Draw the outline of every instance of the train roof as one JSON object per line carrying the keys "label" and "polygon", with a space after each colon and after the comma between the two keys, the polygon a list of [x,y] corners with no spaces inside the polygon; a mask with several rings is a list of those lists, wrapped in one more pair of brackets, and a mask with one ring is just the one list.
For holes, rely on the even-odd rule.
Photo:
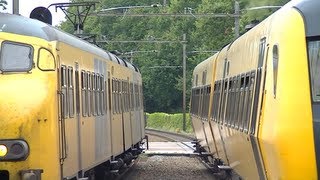
{"label": "train roof", "polygon": [[83,50],[97,55],[98,56],[108,59],[128,68],[132,69],[134,71],[139,72],[139,70],[132,64],[121,59],[115,55],[100,48],[86,41],[80,39],[70,34],[37,20],[24,17],[19,15],[15,15],[4,13],[0,13],[0,32],[4,32],[36,37],[49,41],[55,41],[62,42]]}
{"label": "train roof", "polygon": [[216,58],[216,57],[218,54],[219,53],[215,53],[215,54],[209,57],[203,61],[198,64],[194,69],[194,72],[192,73],[195,73],[199,71],[200,69],[200,71],[206,68],[207,67],[209,66],[207,65],[211,65]]}
{"label": "train roof", "polygon": [[300,12],[303,16],[305,21],[306,29],[306,35],[309,37],[316,36],[320,36],[319,30],[320,28],[319,18],[320,14],[319,8],[320,6],[320,1],[318,0],[303,0],[301,1],[294,1],[293,3],[293,7],[299,10]]}

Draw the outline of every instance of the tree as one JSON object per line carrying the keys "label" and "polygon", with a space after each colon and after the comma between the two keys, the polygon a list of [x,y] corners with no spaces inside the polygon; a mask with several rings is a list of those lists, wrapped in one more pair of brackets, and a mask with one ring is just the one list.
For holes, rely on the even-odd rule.
{"label": "tree", "polygon": [[[146,111],[151,112],[159,111],[166,112],[178,112],[182,110],[182,68],[165,68],[168,66],[182,66],[182,46],[181,42],[183,33],[187,33],[187,52],[198,51],[219,50],[224,46],[234,40],[234,18],[216,18],[150,17],[141,18],[125,16],[122,12],[143,14],[155,13],[164,13],[179,14],[186,13],[190,14],[205,13],[234,13],[234,0],[204,0],[200,1],[188,0],[167,0],[167,6],[158,8],[135,8],[127,10],[121,9],[113,12],[119,14],[119,16],[113,17],[89,17],[84,26],[84,32],[98,34],[109,40],[168,40],[173,42],[171,43],[107,43],[98,45],[109,51],[116,50],[121,52],[140,51],[150,51],[157,50],[157,53],[140,53],[134,54],[133,63],[139,67],[142,74],[144,95]],[[145,6],[158,3],[158,0],[103,0],[101,4],[96,7],[99,10],[113,7],[136,6]],[[189,102],[191,87],[192,71],[197,64],[202,61],[213,55],[213,53],[206,54],[200,53],[188,53],[187,64],[187,102]],[[262,20],[274,11],[275,10],[255,11],[241,11],[241,25],[240,29],[243,31],[246,24],[255,19]],[[241,10],[251,7],[266,5],[282,5],[290,0],[239,0]],[[61,24],[62,29],[73,32],[73,27],[68,21]],[[125,60],[128,57],[122,56]],[[161,68],[151,68],[156,66]]]}

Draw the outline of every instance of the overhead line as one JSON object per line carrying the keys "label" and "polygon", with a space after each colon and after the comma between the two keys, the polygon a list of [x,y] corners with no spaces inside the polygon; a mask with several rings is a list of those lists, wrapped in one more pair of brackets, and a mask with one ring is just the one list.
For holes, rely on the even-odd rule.
{"label": "overhead line", "polygon": [[101,13],[97,12],[99,13],[92,13],[88,16],[96,16],[113,17],[119,17],[123,16],[130,17],[163,17],[161,16],[168,17],[189,17],[196,18],[200,17],[217,18],[229,17],[231,18],[240,17],[240,15],[234,14],[179,14],[163,13],[137,14],[133,14],[125,13],[127,14],[113,13]]}

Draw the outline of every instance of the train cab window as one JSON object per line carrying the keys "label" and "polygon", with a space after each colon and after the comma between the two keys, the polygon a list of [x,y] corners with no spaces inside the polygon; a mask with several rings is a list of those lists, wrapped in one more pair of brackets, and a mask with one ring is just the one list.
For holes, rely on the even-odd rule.
{"label": "train cab window", "polygon": [[320,67],[319,69],[320,63],[320,37],[315,38],[317,39],[308,39],[308,55],[310,70],[312,93],[312,97],[313,101],[318,102],[320,102]]}
{"label": "train cab window", "polygon": [[12,42],[4,41],[1,45],[0,66],[0,70],[4,72],[26,72],[31,70],[33,65],[33,47],[30,45]]}
{"label": "train cab window", "polygon": [[37,64],[38,68],[43,71],[54,71],[56,67],[54,55],[48,50],[44,48],[40,48],[39,51],[38,59]]}
{"label": "train cab window", "polygon": [[86,73],[85,71],[81,71],[81,93],[82,109],[82,114],[85,118],[87,115],[87,106],[86,108],[87,104],[87,78]]}
{"label": "train cab window", "polygon": [[69,107],[69,115],[70,117],[74,117],[74,82],[73,73],[73,69],[72,67],[68,67],[68,94],[69,100],[68,98],[69,104],[68,103]]}
{"label": "train cab window", "polygon": [[276,92],[277,84],[278,68],[279,55],[278,51],[278,47],[279,46],[275,45],[273,47],[273,81],[274,79],[273,84],[273,90],[274,98],[276,98]]}

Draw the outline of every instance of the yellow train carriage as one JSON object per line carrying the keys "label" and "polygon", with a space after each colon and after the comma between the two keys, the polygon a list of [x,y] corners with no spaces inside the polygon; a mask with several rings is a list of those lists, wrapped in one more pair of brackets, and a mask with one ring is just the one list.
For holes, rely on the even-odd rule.
{"label": "yellow train carriage", "polygon": [[[132,160],[132,155],[140,152],[140,143],[144,136],[144,131],[140,129],[132,129],[132,122],[138,123],[141,128],[144,121],[142,116],[131,118],[128,111],[136,108],[143,112],[142,106],[136,107],[137,101],[142,99],[142,91],[135,93],[129,85],[141,87],[141,76],[137,68],[107,52],[38,21],[13,15],[0,14],[0,23],[2,28],[0,34],[1,51],[0,60],[1,103],[0,114],[1,119],[0,128],[0,180],[15,179],[32,179],[36,178],[51,179],[78,179],[83,177],[96,178],[102,178],[106,170],[115,170],[120,167],[112,165],[120,159],[124,159],[126,163]],[[115,119],[124,123],[119,127],[114,127],[113,119],[116,115],[113,112],[116,107],[123,114],[122,119]],[[123,139],[114,139],[119,131]],[[133,133],[140,134],[139,138],[132,138]],[[120,152],[114,151],[119,147]],[[128,103],[133,104],[130,109]],[[111,80],[118,79],[117,83]]]}
{"label": "yellow train carriage", "polygon": [[320,15],[317,9],[320,5],[320,1],[314,0],[291,1],[278,11],[246,33],[224,48],[217,55],[216,66],[212,66],[213,70],[213,78],[211,95],[213,99],[209,102],[212,109],[209,113],[214,137],[217,149],[223,149],[224,154],[218,153],[217,157],[226,165],[233,170],[244,179],[318,179],[319,169],[319,129],[318,120],[320,116],[318,101],[319,78],[318,67],[320,47],[320,26],[317,20]]}
{"label": "yellow train carriage", "polygon": [[211,86],[212,72],[212,68],[209,68],[214,64],[214,59],[215,58],[211,57],[196,66],[193,72],[192,92],[191,105],[191,119],[193,128],[200,145],[208,152],[215,152],[212,148],[214,144],[213,141],[212,135],[210,135],[211,130],[208,119],[208,111],[207,106],[209,105]]}

